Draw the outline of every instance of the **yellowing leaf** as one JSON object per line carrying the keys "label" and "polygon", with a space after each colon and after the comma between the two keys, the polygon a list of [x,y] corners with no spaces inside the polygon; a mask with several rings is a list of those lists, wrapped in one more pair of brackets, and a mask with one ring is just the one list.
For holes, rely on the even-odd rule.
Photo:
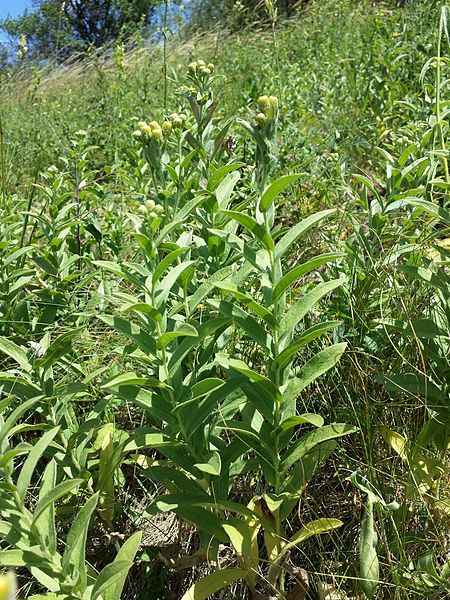
{"label": "yellowing leaf", "polygon": [[381,427],[381,434],[383,438],[386,442],[403,460],[407,460],[407,446],[408,442],[404,437],[397,433],[385,427]]}
{"label": "yellowing leaf", "polygon": [[203,578],[193,585],[183,596],[181,600],[205,600],[210,596],[221,589],[233,583],[239,579],[243,578],[248,574],[245,570],[238,568],[231,569],[226,569],[217,571]]}

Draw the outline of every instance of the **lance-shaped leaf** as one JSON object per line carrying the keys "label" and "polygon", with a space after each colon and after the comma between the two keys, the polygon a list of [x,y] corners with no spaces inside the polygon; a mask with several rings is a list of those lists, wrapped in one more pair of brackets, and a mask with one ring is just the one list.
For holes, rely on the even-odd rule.
{"label": "lance-shaped leaf", "polygon": [[281,296],[287,289],[290,286],[303,276],[310,272],[327,263],[335,260],[344,256],[342,253],[325,253],[317,256],[303,264],[296,266],[287,273],[279,280],[274,289],[273,296],[275,300]]}
{"label": "lance-shaped leaf", "polygon": [[247,571],[239,568],[231,568],[217,571],[203,578],[193,585],[183,596],[181,600],[205,600],[213,594],[247,575]]}
{"label": "lance-shaped leaf", "polygon": [[277,322],[272,312],[257,302],[246,293],[238,289],[236,285],[228,281],[224,281],[220,282],[216,282],[215,287],[227,292],[239,300],[254,313],[265,321],[273,328],[278,326]]}
{"label": "lance-shaped leaf", "polygon": [[235,211],[226,210],[222,212],[237,221],[247,229],[262,245],[262,246],[268,250],[274,250],[274,242],[269,232],[253,218],[246,214]]}
{"label": "lance-shaped leaf", "polygon": [[293,243],[295,243],[301,236],[309,231],[313,227],[329,216],[335,213],[336,209],[329,209],[314,214],[308,217],[289,229],[289,231],[277,242],[274,253],[275,259],[281,259],[289,250]]}
{"label": "lance-shaped leaf", "polygon": [[290,175],[286,175],[279,178],[276,181],[269,185],[263,193],[259,202],[258,208],[263,213],[267,211],[273,203],[276,197],[289,185],[293,182],[297,180],[303,174],[294,174]]}
{"label": "lance-shaped leaf", "polygon": [[77,514],[68,533],[65,552],[64,552],[62,564],[63,569],[70,573],[71,567],[77,573],[80,579],[82,589],[86,588],[87,576],[85,558],[87,535],[91,517],[97,505],[99,496],[98,493],[90,497]]}

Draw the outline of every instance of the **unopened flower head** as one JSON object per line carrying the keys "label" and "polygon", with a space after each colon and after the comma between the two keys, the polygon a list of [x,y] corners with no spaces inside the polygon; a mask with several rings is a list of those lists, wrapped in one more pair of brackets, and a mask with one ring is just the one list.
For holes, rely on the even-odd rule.
{"label": "unopened flower head", "polygon": [[163,132],[161,128],[160,127],[158,128],[154,128],[152,131],[152,136],[154,139],[159,141],[162,140],[163,136]]}
{"label": "unopened flower head", "polygon": [[154,209],[154,212],[159,216],[161,216],[164,212],[164,207],[161,205],[156,205]]}
{"label": "unopened flower head", "polygon": [[270,107],[270,103],[268,95],[264,95],[259,97],[257,103],[258,103],[258,107],[261,113],[267,114],[268,111]]}
{"label": "unopened flower head", "polygon": [[132,133],[132,135],[133,137],[137,139],[141,137],[142,137],[143,133],[140,129],[136,130]]}
{"label": "unopened flower head", "polygon": [[153,211],[154,210],[156,205],[155,204],[154,200],[150,199],[145,202],[145,205],[149,211]]}
{"label": "unopened flower head", "polygon": [[162,127],[163,131],[168,132],[169,132],[173,129],[173,125],[171,121],[164,121],[162,125]]}
{"label": "unopened flower head", "polygon": [[73,134],[76,136],[81,138],[82,137],[86,137],[87,133],[85,130],[78,130]]}
{"label": "unopened flower head", "polygon": [[10,572],[0,574],[0,600],[14,600],[17,593],[17,582],[15,574],[13,571],[8,571]]}
{"label": "unopened flower head", "polygon": [[200,75],[206,77],[210,75],[214,69],[214,64],[209,62],[208,66],[205,61],[200,59],[195,62],[191,62],[188,66],[188,72],[193,75]]}
{"label": "unopened flower head", "polygon": [[262,128],[265,124],[267,121],[267,116],[263,113],[261,112],[256,115],[256,122],[259,128]]}
{"label": "unopened flower head", "polygon": [[141,214],[146,215],[148,212],[148,210],[146,206],[144,205],[140,205],[138,208],[138,212]]}

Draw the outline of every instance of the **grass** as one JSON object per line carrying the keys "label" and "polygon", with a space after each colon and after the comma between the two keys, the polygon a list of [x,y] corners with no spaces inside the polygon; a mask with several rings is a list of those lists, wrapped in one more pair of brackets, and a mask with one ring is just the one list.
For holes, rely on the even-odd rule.
{"label": "grass", "polygon": [[[295,18],[234,33],[221,29],[184,38],[173,36],[161,47],[140,41],[39,70],[24,63],[1,80],[0,176],[2,201],[0,231],[0,412],[14,457],[2,446],[0,567],[16,566],[23,598],[56,591],[60,598],[94,599],[96,589],[101,598],[303,598],[306,586],[311,597],[402,599],[445,598],[448,593],[448,449],[449,329],[447,112],[448,12],[437,2],[408,2],[403,5],[311,1]],[[19,510],[25,522],[52,487],[79,478],[79,486],[54,499],[39,526],[18,528],[19,544],[7,527]],[[279,325],[297,302],[308,294],[318,294],[303,316],[282,334]],[[316,226],[295,238],[280,260],[274,247],[301,222],[315,215]],[[147,135],[141,121],[171,122],[164,133]],[[200,57],[215,64],[213,74],[201,75],[199,66],[186,68]],[[26,571],[34,562],[58,583],[54,591],[44,576]],[[48,555],[32,549],[47,543],[54,530],[58,542]],[[24,458],[39,439],[42,446],[35,464]],[[278,181],[278,192],[264,205],[262,192]],[[279,97],[279,112],[264,104],[263,95]],[[88,539],[81,550],[73,540],[76,526]],[[12,412],[28,399],[35,399],[25,415]],[[313,521],[317,536],[310,537],[301,529]],[[179,126],[172,113],[188,115]],[[183,596],[195,582],[197,595]],[[296,447],[302,454],[286,464]],[[67,586],[68,573],[81,575]],[[278,178],[297,172],[291,182]],[[305,343],[286,354],[305,335]],[[17,503],[11,509],[6,489]],[[295,426],[279,429],[290,418]]]}

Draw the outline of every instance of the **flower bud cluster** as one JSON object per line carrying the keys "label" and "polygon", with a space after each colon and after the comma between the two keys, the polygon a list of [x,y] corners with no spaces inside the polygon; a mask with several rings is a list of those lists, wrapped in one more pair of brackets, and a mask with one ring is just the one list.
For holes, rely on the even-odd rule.
{"label": "flower bud cluster", "polygon": [[139,213],[147,216],[151,220],[162,217],[164,210],[163,206],[155,203],[154,200],[149,199],[145,203],[140,205],[138,209]]}
{"label": "flower bud cluster", "polygon": [[191,62],[188,66],[188,71],[191,75],[198,76],[208,77],[214,70],[214,64],[210,63],[206,64],[204,60],[197,60],[199,61]]}
{"label": "flower bud cluster", "polygon": [[259,111],[256,116],[256,121],[259,128],[263,127],[268,120],[270,122],[275,120],[278,114],[279,102],[277,96],[270,96],[264,95],[259,97],[257,102]]}
{"label": "flower bud cluster", "polygon": [[174,128],[177,129],[182,128],[183,124],[187,119],[187,115],[183,114],[173,113],[169,115],[168,119],[169,120],[165,122],[172,127],[170,128]]}
{"label": "flower bud cluster", "polygon": [[164,128],[156,121],[147,122],[143,121],[138,121],[138,129],[134,131],[132,135],[136,139],[140,139],[143,141],[148,141],[152,139],[158,142],[162,141],[164,132],[168,130],[164,126]]}

